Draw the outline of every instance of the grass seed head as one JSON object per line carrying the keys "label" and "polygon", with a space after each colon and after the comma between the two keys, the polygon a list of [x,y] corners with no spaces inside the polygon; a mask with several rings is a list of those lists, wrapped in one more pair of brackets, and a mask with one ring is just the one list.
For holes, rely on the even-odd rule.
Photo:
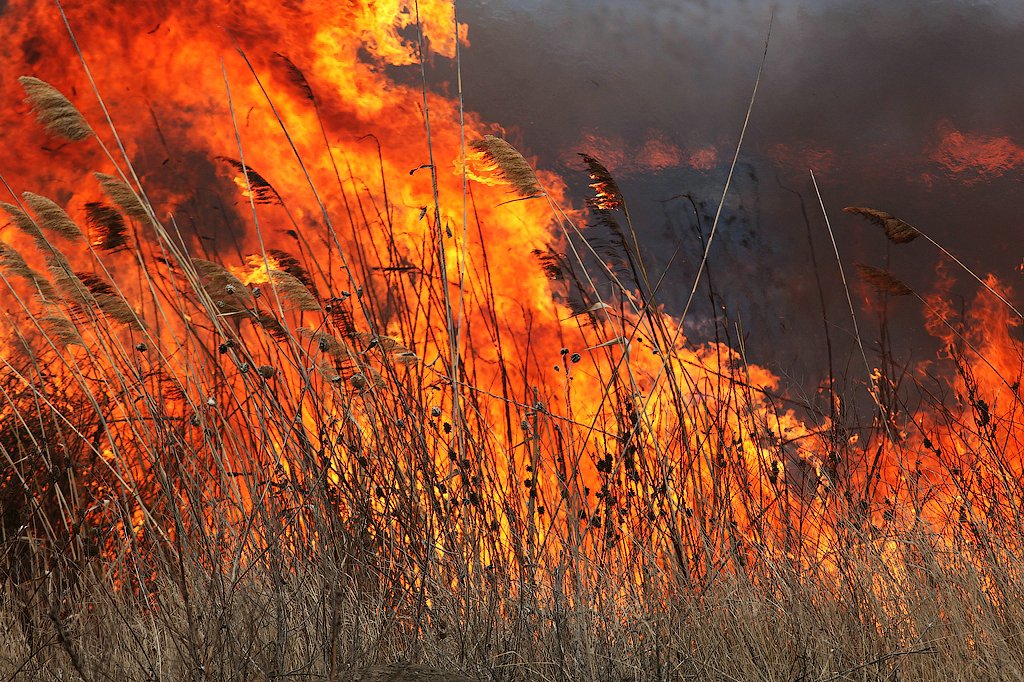
{"label": "grass seed head", "polygon": [[579,153],[586,166],[591,180],[590,186],[596,194],[588,201],[592,206],[600,210],[609,211],[617,209],[623,206],[624,202],[623,196],[616,182],[606,167],[594,157],[584,153]]}
{"label": "grass seed head", "polygon": [[309,290],[295,275],[279,270],[270,270],[269,275],[279,295],[299,310],[310,311],[321,310],[320,304]]}
{"label": "grass seed head", "polygon": [[909,243],[918,237],[920,233],[917,229],[900,219],[884,211],[863,207],[845,207],[844,212],[865,217],[883,228],[888,238],[893,242],[899,244]]}
{"label": "grass seed head", "polygon": [[149,215],[136,192],[129,185],[114,177],[97,171],[94,175],[99,182],[104,193],[128,216],[140,220],[147,220]]}
{"label": "grass seed head", "polygon": [[535,197],[543,194],[534,170],[520,153],[504,139],[491,135],[487,135],[483,138],[471,142],[470,146],[482,155],[484,159],[496,167],[501,178],[512,186],[521,198]]}
{"label": "grass seed head", "polygon": [[51,133],[72,141],[80,141],[90,136],[93,131],[83,116],[71,102],[58,90],[46,82],[32,76],[20,76],[19,81],[27,95],[26,101],[30,103],[39,120]]}
{"label": "grass seed head", "polygon": [[79,241],[84,240],[84,236],[77,224],[72,220],[65,210],[47,197],[24,191],[22,195],[24,201],[31,209],[35,213],[39,226],[70,241]]}
{"label": "grass seed head", "polygon": [[861,278],[867,283],[874,287],[879,292],[894,296],[904,296],[913,294],[913,290],[886,270],[860,263],[856,263],[855,266]]}
{"label": "grass seed head", "polygon": [[14,224],[20,231],[34,239],[39,244],[45,243],[45,237],[36,222],[23,210],[19,207],[5,202],[0,202],[0,208],[10,215]]}

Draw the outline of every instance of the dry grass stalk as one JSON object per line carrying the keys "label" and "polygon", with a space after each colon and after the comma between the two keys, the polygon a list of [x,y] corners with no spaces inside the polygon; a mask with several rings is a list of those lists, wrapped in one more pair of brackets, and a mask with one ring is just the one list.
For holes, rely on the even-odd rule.
{"label": "dry grass stalk", "polygon": [[128,244],[127,231],[123,216],[114,208],[102,202],[89,202],[85,204],[86,214],[86,222],[91,232],[95,235],[92,240],[93,245],[106,252],[114,252],[126,248]]}
{"label": "dry grass stalk", "polygon": [[404,663],[371,666],[352,669],[340,675],[338,682],[479,682],[479,678],[457,671],[446,671],[424,665]]}
{"label": "dry grass stalk", "polygon": [[863,207],[845,207],[844,212],[865,217],[883,228],[888,238],[893,242],[899,244],[909,243],[920,236],[920,232],[902,220],[884,211]]}
{"label": "dry grass stalk", "polygon": [[32,76],[20,76],[19,81],[27,95],[26,101],[30,103],[40,122],[52,133],[72,141],[80,141],[90,136],[93,131],[83,116],[71,102],[58,90],[46,82]]}
{"label": "dry grass stalk", "polygon": [[39,227],[31,217],[27,213],[17,206],[4,202],[0,202],[0,207],[11,216],[14,224],[21,232],[31,237],[38,242],[45,241],[43,234]]}
{"label": "dry grass stalk", "polygon": [[499,177],[512,186],[521,198],[530,198],[544,194],[534,171],[522,154],[503,139],[492,135],[487,135],[482,139],[476,140],[470,143],[471,147],[482,155],[486,161],[493,164],[498,170]]}
{"label": "dry grass stalk", "polygon": [[22,256],[15,249],[5,242],[0,241],[0,270],[11,276],[16,276],[28,281],[35,287],[42,298],[48,301],[59,301],[60,296],[52,283],[41,274],[28,265]]}
{"label": "dry grass stalk", "polygon": [[95,171],[94,176],[99,182],[104,193],[128,216],[140,220],[148,219],[149,214],[137,194],[129,185],[110,175]]}
{"label": "dry grass stalk", "polygon": [[861,278],[881,293],[883,293],[894,296],[904,296],[913,294],[913,290],[894,276],[888,271],[868,265],[860,263],[855,263],[855,266]]}
{"label": "dry grass stalk", "polygon": [[78,226],[63,209],[49,198],[26,191],[21,195],[24,201],[36,215],[39,226],[68,240],[73,241],[84,240],[84,235]]}
{"label": "dry grass stalk", "polygon": [[300,310],[309,311],[321,310],[320,304],[316,299],[296,276],[280,270],[270,270],[268,274],[279,296]]}
{"label": "dry grass stalk", "polygon": [[614,210],[623,206],[624,200],[621,192],[616,182],[606,167],[594,157],[584,153],[579,153],[586,165],[591,181],[590,187],[595,191],[595,196],[588,201],[595,208],[606,211]]}

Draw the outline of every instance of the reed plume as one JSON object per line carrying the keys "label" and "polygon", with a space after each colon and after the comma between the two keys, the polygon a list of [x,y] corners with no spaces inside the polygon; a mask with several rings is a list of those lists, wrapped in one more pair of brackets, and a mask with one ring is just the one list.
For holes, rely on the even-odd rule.
{"label": "reed plume", "polygon": [[86,223],[94,236],[92,242],[99,249],[106,252],[115,252],[126,248],[128,244],[127,230],[123,216],[114,208],[102,202],[89,202],[85,204],[86,216]]}
{"label": "reed plume", "polygon": [[300,335],[316,342],[318,348],[321,352],[330,356],[338,360],[349,360],[354,358],[354,354],[347,344],[328,333],[321,330],[316,330],[306,327],[299,327],[297,330]]}
{"label": "reed plume", "polygon": [[147,220],[149,215],[139,196],[129,185],[110,175],[95,171],[94,176],[99,182],[104,193],[128,216],[140,220]]}
{"label": "reed plume", "polygon": [[39,226],[70,241],[84,240],[84,236],[77,224],[72,220],[65,210],[48,198],[27,191],[22,194],[22,198],[35,214]]}
{"label": "reed plume", "polygon": [[504,139],[491,135],[487,135],[483,138],[471,142],[470,146],[482,155],[485,160],[497,168],[499,177],[512,186],[521,198],[532,198],[543,194],[534,170],[520,153]]}
{"label": "reed plume", "polygon": [[920,236],[920,232],[902,220],[884,211],[863,207],[845,207],[844,212],[865,217],[883,228],[887,237],[893,242],[899,244],[909,243]]}
{"label": "reed plume", "polygon": [[280,343],[286,342],[289,338],[289,332],[274,315],[267,311],[260,310],[253,318],[253,323],[265,330],[271,338]]}
{"label": "reed plume", "polygon": [[[251,193],[254,203],[264,205],[283,205],[283,200],[275,188],[261,174],[237,160],[223,156],[218,156],[217,159],[228,164],[238,173],[247,179],[248,188]],[[244,189],[247,185],[243,180],[237,183]]]}
{"label": "reed plume", "polygon": [[292,83],[299,90],[303,97],[314,103],[315,101],[314,93],[309,83],[304,74],[290,58],[279,52],[275,52],[274,56],[282,62],[286,71],[288,78]]}
{"label": "reed plume", "polygon": [[29,266],[22,256],[15,249],[5,242],[0,241],[0,269],[10,276],[16,276],[29,282],[35,287],[42,298],[48,301],[59,301],[60,296],[52,283],[41,274]]}
{"label": "reed plume", "polygon": [[86,346],[76,327],[72,321],[61,315],[54,314],[46,316],[40,319],[41,324],[47,336],[54,345],[61,349],[71,345]]}
{"label": "reed plume", "polygon": [[912,289],[886,270],[860,263],[855,263],[855,266],[861,278],[867,283],[874,287],[879,292],[894,296],[904,296],[913,294]]}
{"label": "reed plume", "polygon": [[0,202],[0,207],[10,215],[16,228],[25,234],[33,238],[38,244],[45,243],[45,239],[41,230],[34,220],[23,210],[17,206],[4,202]]}
{"label": "reed plume", "polygon": [[587,201],[593,207],[605,211],[615,210],[623,206],[624,202],[623,196],[616,182],[606,167],[594,157],[584,153],[578,153],[585,163],[591,182],[590,186],[596,194]]}
{"label": "reed plume", "polygon": [[46,256],[48,267],[54,278],[55,283],[63,298],[72,308],[80,313],[84,313],[87,308],[91,308],[108,318],[136,329],[144,329],[145,326],[138,314],[116,290],[109,283],[90,273],[82,273],[73,271],[67,258],[56,249],[52,249]]}
{"label": "reed plume", "polygon": [[75,273],[91,294],[91,302],[100,312],[111,319],[136,329],[143,329],[145,326],[138,314],[117,291],[111,284],[90,273]]}
{"label": "reed plume", "polygon": [[197,258],[192,258],[191,263],[195,270],[204,289],[222,313],[236,313],[246,309],[251,303],[251,295],[248,288],[233,274],[224,267],[214,262]]}
{"label": "reed plume", "polygon": [[[266,256],[272,263],[272,268],[286,272],[295,277],[308,289],[313,290],[314,286],[312,278],[296,257],[283,249],[269,248],[266,251]],[[257,267],[261,264],[257,256],[256,263]]]}
{"label": "reed plume", "polygon": [[320,305],[316,299],[299,279],[290,273],[279,270],[270,270],[268,274],[278,294],[296,308],[300,310],[308,311],[321,310]]}
{"label": "reed plume", "polygon": [[70,101],[58,90],[46,82],[31,76],[22,76],[18,79],[27,95],[26,101],[31,105],[41,123],[52,133],[71,141],[80,141],[94,133],[84,117]]}

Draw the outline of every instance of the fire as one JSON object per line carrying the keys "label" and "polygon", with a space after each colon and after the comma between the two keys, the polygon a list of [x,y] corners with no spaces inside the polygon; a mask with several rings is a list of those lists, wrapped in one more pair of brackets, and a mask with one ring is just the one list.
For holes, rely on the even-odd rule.
{"label": "fire", "polygon": [[[317,541],[301,497],[321,490],[345,516],[373,518],[401,538],[406,506],[453,521],[424,541],[450,552],[482,527],[496,532],[504,542],[473,549],[490,564],[525,531],[532,561],[568,546],[613,554],[621,542],[649,548],[659,565],[676,564],[696,580],[767,557],[805,566],[832,563],[845,537],[928,523],[947,538],[958,532],[951,508],[973,523],[994,507],[981,498],[1006,475],[1015,487],[1021,479],[1015,411],[1020,391],[997,378],[1020,376],[1020,344],[1007,330],[1018,322],[981,294],[966,334],[999,372],[987,372],[954,335],[948,339],[962,374],[947,377],[979,420],[968,437],[930,413],[900,411],[893,377],[881,367],[869,379],[886,421],[861,434],[844,432],[840,417],[803,420],[778,391],[778,379],[729,345],[686,340],[678,322],[647,299],[649,282],[602,290],[572,256],[587,248],[577,212],[566,205],[564,180],[539,169],[519,197],[500,159],[481,166],[480,147],[463,145],[497,131],[469,112],[461,129],[458,101],[388,75],[430,59],[452,59],[468,35],[444,1],[349,3],[206,3],[73,6],[66,11],[105,105],[96,100],[54,6],[14,0],[2,20],[21,40],[6,41],[1,118],[11,141],[2,166],[17,198],[24,190],[51,198],[91,232],[77,245],[50,231],[35,239],[19,228],[16,206],[0,237],[27,260],[18,279],[5,259],[8,313],[47,369],[25,378],[14,405],[29,405],[43,390],[65,402],[44,418],[53,430],[88,414],[98,443],[68,435],[83,460],[96,455],[88,496],[117,499],[130,489],[134,508],[122,524],[137,534],[184,531],[154,528],[158,510],[207,508],[192,523],[222,523],[238,542],[273,537],[274,528],[230,528],[278,496],[296,543]],[[43,130],[13,85],[28,73],[66,93],[96,133],[71,144]],[[685,151],[656,136],[633,155],[644,170],[683,165],[709,170],[719,157],[713,147]],[[616,221],[623,199],[606,168],[589,167],[598,207]],[[1009,471],[999,470],[991,448],[1010,439]],[[828,168],[833,160],[822,152],[780,149]],[[48,319],[74,335],[62,343],[40,323]],[[3,349],[5,368],[20,371],[10,346]],[[622,573],[642,580],[638,567],[620,566]],[[59,294],[39,295],[52,278]],[[167,470],[194,485],[176,487]]]}
{"label": "fire", "polygon": [[930,158],[941,166],[946,172],[965,184],[972,184],[983,180],[1001,176],[1024,165],[1024,148],[1006,136],[989,136],[972,132],[961,131],[948,121],[944,121],[937,126],[936,133],[939,139],[929,152]]}

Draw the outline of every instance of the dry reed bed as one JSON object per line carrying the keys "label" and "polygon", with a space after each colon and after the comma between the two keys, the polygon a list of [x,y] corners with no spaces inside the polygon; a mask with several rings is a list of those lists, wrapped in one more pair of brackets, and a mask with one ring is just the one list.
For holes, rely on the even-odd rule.
{"label": "dry reed bed", "polygon": [[[379,334],[380,301],[354,284],[375,277],[373,262],[354,262],[344,277],[311,260],[268,249],[236,268],[192,256],[174,226],[161,221],[127,166],[95,177],[107,199],[88,208],[89,239],[61,207],[35,193],[3,206],[20,236],[0,250],[11,332],[0,375],[0,451],[8,471],[0,481],[3,520],[0,679],[169,680],[350,679],[352,668],[407,659],[492,680],[863,679],[1007,679],[1021,676],[1020,477],[1006,453],[1019,452],[1021,429],[1017,412],[992,405],[976,382],[967,348],[954,358],[968,398],[957,410],[935,397],[931,414],[946,427],[929,462],[946,477],[944,486],[911,488],[919,443],[891,436],[909,410],[888,365],[872,381],[879,414],[858,425],[854,413],[811,437],[823,455],[807,466],[807,446],[770,425],[786,417],[744,371],[744,357],[722,345],[686,364],[673,350],[679,335],[655,309],[657,286],[650,281],[619,188],[598,160],[587,156],[596,216],[616,235],[625,273],[598,272],[619,286],[608,300],[597,295],[586,251],[592,246],[552,207],[570,255],[546,254],[541,265],[582,298],[576,312],[609,369],[604,407],[593,424],[579,423],[510,386],[479,388],[471,358],[455,372],[443,352],[434,368],[420,361],[422,349],[454,349],[450,325],[422,330],[409,310],[397,312],[399,335]],[[68,140],[102,143],[68,99],[40,80],[21,81],[44,126]],[[663,349],[664,404],[642,404],[624,347],[641,334]],[[505,141],[489,136],[475,146],[526,201],[547,196],[526,160]],[[229,158],[254,204],[286,209],[286,201],[263,176]],[[920,232],[885,213],[857,208],[900,243]],[[892,274],[865,266],[864,278],[893,296],[912,292]],[[64,255],[70,244],[84,242],[94,268],[88,273]],[[451,309],[446,286],[431,285],[427,302],[437,314]],[[442,280],[429,249],[416,266],[428,282]],[[583,436],[597,430],[615,451],[597,452]],[[853,432],[878,449],[840,449]],[[479,283],[473,294],[487,301],[494,293]],[[139,270],[130,285],[116,266]],[[516,368],[498,348],[504,375]],[[580,361],[566,350],[563,372]],[[597,481],[597,502],[582,486]]]}

